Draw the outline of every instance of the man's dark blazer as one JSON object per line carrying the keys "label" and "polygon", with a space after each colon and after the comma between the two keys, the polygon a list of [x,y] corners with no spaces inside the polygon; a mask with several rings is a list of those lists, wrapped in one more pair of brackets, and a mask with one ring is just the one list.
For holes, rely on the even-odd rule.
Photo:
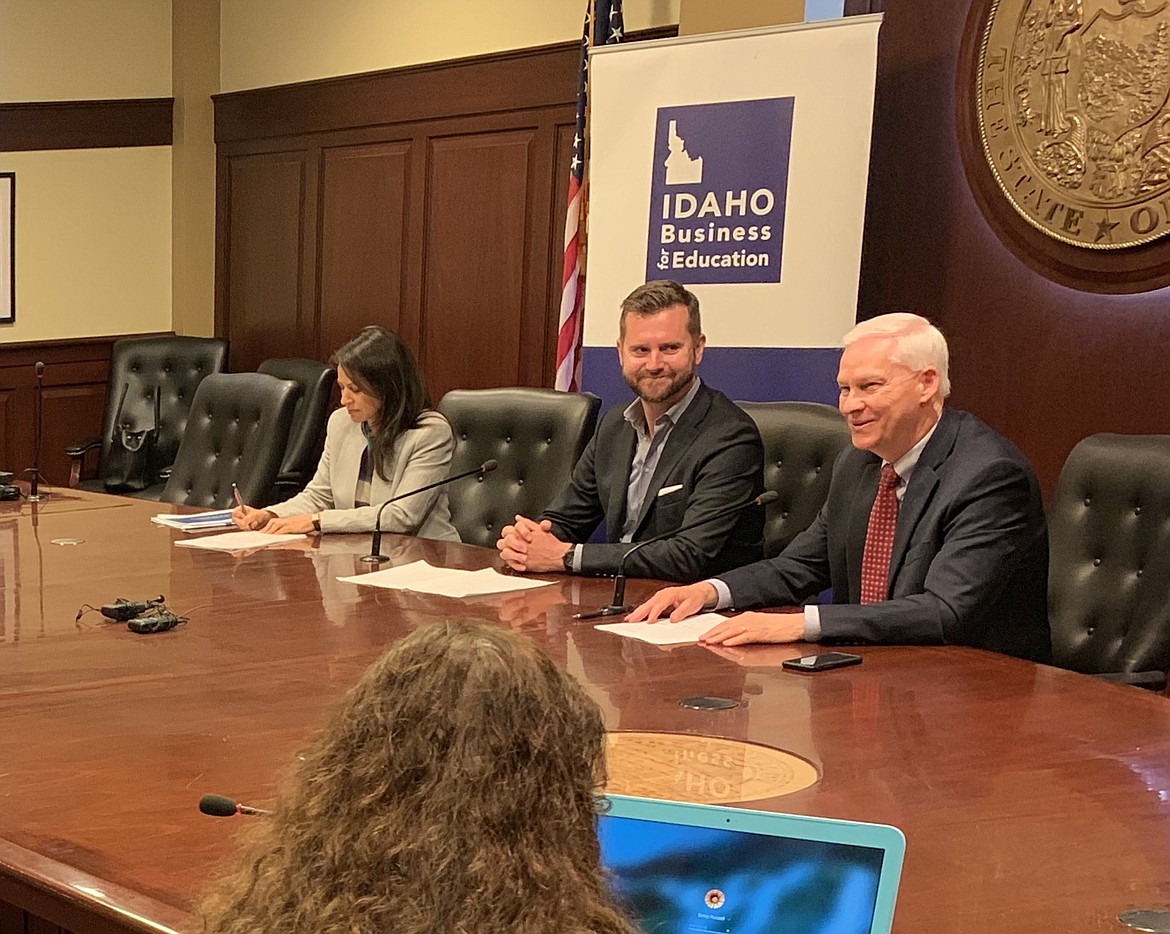
{"label": "man's dark blazer", "polygon": [[876,455],[849,446],[837,458],[827,499],[815,522],[777,557],[718,576],[729,588],[735,608],[799,604],[831,586],[835,604],[819,607],[822,640],[885,643],[965,644],[1039,661],[1049,661],[1051,650],[1046,598],[1048,563],[1047,531],[1038,483],[1025,458],[1010,442],[968,413],[945,408],[909,479],[897,518],[886,601],[860,606],[860,570],[869,514],[876,494],[881,462]]}
{"label": "man's dark blazer", "polygon": [[[667,439],[650,484],[633,537],[635,542],[665,533],[739,503],[746,503],[762,492],[763,445],[753,419],[721,393],[702,384]],[[582,572],[611,575],[630,544],[620,542],[626,511],[627,488],[637,439],[636,432],[623,416],[625,406],[615,406],[605,413],[594,436],[578,462],[568,486],[542,517],[551,520],[553,533],[565,542],[585,543],[604,519],[608,542],[587,544],[582,549]],[[631,556],[625,567],[626,574],[688,583],[756,560],[762,556],[763,508],[750,506],[739,513],[717,519],[662,542],[648,545]]]}

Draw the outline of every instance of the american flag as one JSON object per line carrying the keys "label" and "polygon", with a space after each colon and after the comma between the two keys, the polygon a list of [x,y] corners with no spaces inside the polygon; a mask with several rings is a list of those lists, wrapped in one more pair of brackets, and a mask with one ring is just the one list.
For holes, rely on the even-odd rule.
{"label": "american flag", "polygon": [[621,0],[590,0],[586,12],[581,46],[575,140],[571,164],[564,241],[564,260],[557,346],[555,388],[564,391],[578,391],[580,387],[581,345],[585,274],[581,222],[585,214],[586,193],[585,180],[585,163],[587,156],[587,127],[588,51],[593,44],[609,44],[621,41],[624,29]]}

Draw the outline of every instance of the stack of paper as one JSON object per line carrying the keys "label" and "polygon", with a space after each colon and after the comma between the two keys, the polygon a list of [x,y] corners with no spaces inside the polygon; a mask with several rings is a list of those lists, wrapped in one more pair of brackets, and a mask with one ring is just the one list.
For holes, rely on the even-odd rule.
{"label": "stack of paper", "polygon": [[338,578],[339,581],[380,587],[390,589],[400,589],[459,598],[542,587],[557,582],[531,579],[501,574],[493,568],[472,571],[437,568],[421,560],[412,563],[370,573]]}
{"label": "stack of paper", "polygon": [[231,510],[219,510],[190,514],[159,514],[151,518],[152,522],[166,527],[178,529],[188,533],[235,527],[231,517]]}
{"label": "stack of paper", "polygon": [[304,534],[275,534],[252,531],[242,531],[215,535],[193,540],[175,542],[176,546],[221,551],[235,551],[260,548],[279,543],[306,538]]}

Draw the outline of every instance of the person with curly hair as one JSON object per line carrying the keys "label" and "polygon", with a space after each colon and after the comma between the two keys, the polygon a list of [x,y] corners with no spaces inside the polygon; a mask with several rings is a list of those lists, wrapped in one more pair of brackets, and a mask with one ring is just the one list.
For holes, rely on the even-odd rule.
{"label": "person with curly hair", "polygon": [[573,678],[562,671],[527,637],[483,624],[452,621],[418,629],[374,663],[341,702],[327,727],[312,741],[295,770],[279,789],[272,817],[256,821],[237,867],[213,885],[196,913],[206,934],[254,934],[261,931],[310,934],[393,932],[397,934],[634,934],[636,929],[613,904],[601,864],[596,828],[600,787],[605,781],[605,731],[600,709]]}

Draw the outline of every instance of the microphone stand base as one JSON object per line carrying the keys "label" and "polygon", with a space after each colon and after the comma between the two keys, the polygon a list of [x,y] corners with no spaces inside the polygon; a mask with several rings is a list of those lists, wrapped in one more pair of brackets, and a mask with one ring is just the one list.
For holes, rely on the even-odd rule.
{"label": "microphone stand base", "polygon": [[47,486],[39,468],[33,466],[22,473],[30,478],[30,488],[29,493],[24,499],[29,502],[39,502],[49,497],[49,492],[40,490],[40,486]]}
{"label": "microphone stand base", "polygon": [[615,616],[624,616],[631,612],[634,607],[627,605],[608,605],[595,611],[573,614],[572,618],[580,620],[586,620],[604,618]]}
{"label": "microphone stand base", "polygon": [[377,565],[385,562],[389,560],[389,557],[379,554],[371,554],[360,558],[360,560],[364,563]]}

